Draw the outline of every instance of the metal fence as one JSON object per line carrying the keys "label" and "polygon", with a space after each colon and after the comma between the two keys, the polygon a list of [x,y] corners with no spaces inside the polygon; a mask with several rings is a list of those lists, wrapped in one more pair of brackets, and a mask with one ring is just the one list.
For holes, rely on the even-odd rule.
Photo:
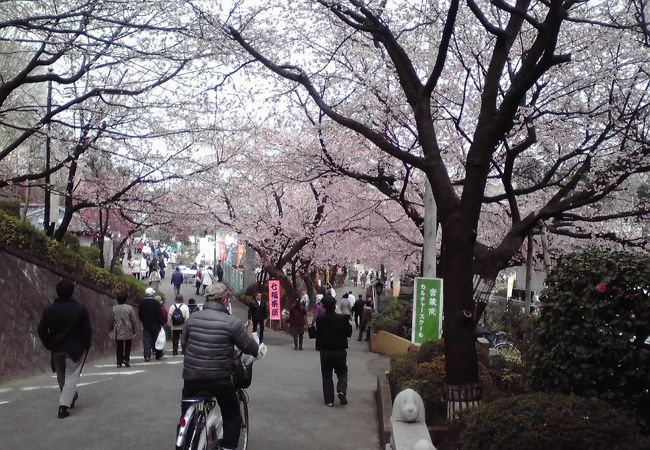
{"label": "metal fence", "polygon": [[524,315],[525,302],[512,299],[508,299],[504,297],[492,295],[489,300],[483,315],[481,322],[484,327],[489,327],[494,324],[500,322],[504,316],[508,313],[515,315]]}
{"label": "metal fence", "polygon": [[228,265],[224,265],[224,282],[233,290],[237,293],[241,293],[244,289],[244,276],[242,270],[238,270]]}

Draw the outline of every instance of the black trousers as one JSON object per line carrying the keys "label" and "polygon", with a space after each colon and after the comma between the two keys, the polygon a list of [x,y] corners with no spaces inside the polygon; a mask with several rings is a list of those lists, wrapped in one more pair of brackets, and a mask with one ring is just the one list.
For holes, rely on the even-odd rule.
{"label": "black trousers", "polygon": [[[229,381],[225,382],[203,381],[191,381],[185,380],[182,395],[183,399],[208,393],[216,398],[222,414],[223,422],[223,447],[230,448],[237,448],[241,429],[241,417],[238,398],[235,389]],[[187,407],[181,403],[181,417],[185,414]]]}
{"label": "black trousers", "polygon": [[337,385],[336,392],[341,392],[347,394],[348,371],[347,362],[347,352],[344,350],[320,350],[321,370],[324,401],[327,404],[334,402],[334,388],[332,371],[337,374]]}
{"label": "black trousers", "polygon": [[259,340],[261,344],[263,342],[264,326],[264,320],[262,320],[252,319],[252,323],[253,327],[252,331],[254,332],[258,331],[258,324],[259,326]]}
{"label": "black trousers", "polygon": [[178,351],[179,341],[180,338],[182,333],[182,329],[178,329],[180,330],[171,330],[172,336],[172,341],[173,355],[177,355]]}
{"label": "black trousers", "polygon": [[116,357],[117,365],[128,364],[130,363],[130,356],[132,344],[132,340],[130,339],[128,340],[116,340]]}

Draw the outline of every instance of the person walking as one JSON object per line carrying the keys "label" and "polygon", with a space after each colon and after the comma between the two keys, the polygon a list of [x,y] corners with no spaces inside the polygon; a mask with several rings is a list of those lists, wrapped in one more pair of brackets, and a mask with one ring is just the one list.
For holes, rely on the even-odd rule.
{"label": "person walking", "polygon": [[363,311],[364,304],[363,295],[359,293],[359,298],[357,299],[356,300],[353,306],[355,329],[359,329],[359,326]]}
{"label": "person walking", "polygon": [[170,307],[168,323],[171,331],[173,356],[178,355],[178,346],[184,325],[190,314],[188,306],[183,303],[184,299],[182,295],[177,294],[175,298],[175,303]]}
{"label": "person walking", "polygon": [[[162,329],[165,336],[165,343],[168,338],[169,334],[165,328],[166,323],[167,324],[169,317],[168,309],[165,305],[165,300],[159,295],[154,298],[159,302],[162,316],[163,324]],[[158,360],[162,359],[164,352],[164,344],[162,349],[155,349],[155,359]]]}
{"label": "person walking", "polygon": [[143,328],[143,353],[145,362],[150,362],[151,353],[159,333],[164,323],[163,316],[161,309],[161,304],[154,297],[155,292],[153,288],[147,288],[145,291],[145,296],[141,302],[138,309],[138,316]]}
{"label": "person walking", "polygon": [[161,277],[157,264],[155,264],[151,266],[149,278],[149,283],[151,287],[155,290],[158,290],[161,282]]}
{"label": "person walking", "polygon": [[313,320],[315,323],[316,318],[325,312],[325,311],[322,305],[323,294],[317,294],[316,297],[312,312]]}
{"label": "person walking", "polygon": [[149,270],[147,261],[144,255],[142,255],[140,259],[140,275],[139,279],[143,280],[143,281],[147,279],[148,278]]}
{"label": "person walking", "polygon": [[[223,439],[220,446],[225,450],[237,448],[241,429],[241,415],[235,387],[233,383],[234,370],[235,346],[244,353],[260,358],[267,351],[264,344],[258,345],[240,320],[228,312],[230,300],[227,287],[222,283],[216,283],[206,287],[204,309],[195,313],[187,319],[181,339],[182,346],[185,350],[182,375],[183,379],[182,398],[184,399],[206,393],[216,398],[223,421]],[[181,402],[181,418],[185,415],[188,406],[187,402]]]}
{"label": "person walking", "polygon": [[202,273],[203,266],[202,265],[198,267],[198,268],[195,275],[195,284],[196,290],[195,295],[201,295],[200,288],[201,290],[203,274]]}
{"label": "person walking", "polygon": [[[350,321],[352,310],[352,301],[354,301],[350,299],[351,294],[352,295],[350,290],[350,293],[346,293],[339,303],[339,311],[341,315],[346,316]],[[354,296],[351,297],[354,298]]]}
{"label": "person walking", "polygon": [[223,281],[224,271],[220,261],[219,261],[215,269],[216,272],[217,282],[222,283]]}
{"label": "person walking", "polygon": [[130,356],[132,345],[132,340],[135,335],[137,328],[137,323],[134,308],[130,305],[126,304],[127,296],[124,292],[117,295],[117,305],[113,306],[111,314],[111,332],[115,334],[116,348],[116,359],[117,367],[120,368],[124,365],[126,368],[130,367]]}
{"label": "person walking", "polygon": [[199,310],[199,306],[197,305],[195,300],[194,298],[190,298],[188,301],[188,308],[190,315]]}
{"label": "person walking", "polygon": [[211,271],[207,268],[202,271],[202,288],[201,295],[205,295],[205,290],[206,292],[207,287],[213,284],[213,279]]}
{"label": "person walking", "polygon": [[349,318],[335,312],[336,304],[336,299],[329,295],[324,295],[322,302],[325,312],[316,319],[316,348],[320,353],[322,384],[324,403],[330,407],[334,407],[334,388],[332,372],[336,373],[337,379],[336,391],[341,405],[348,405],[347,390],[348,376],[347,357],[348,339],[352,334],[352,329]]}
{"label": "person walking", "polygon": [[362,341],[362,336],[365,331],[366,334],[366,341],[369,341],[370,337],[370,329],[369,325],[372,318],[373,310],[373,305],[371,300],[366,300],[363,305],[362,315],[361,320],[359,331],[359,335],[357,341]]}
{"label": "person walking", "polygon": [[301,301],[297,301],[290,311],[289,320],[289,329],[294,341],[294,350],[303,350],[303,345],[304,331],[307,326],[307,313],[305,304]]}
{"label": "person walking", "polygon": [[52,371],[56,373],[58,383],[60,391],[58,413],[57,417],[61,419],[70,416],[69,409],[73,408],[78,398],[77,385],[83,366],[86,357],[91,345],[92,331],[87,308],[72,298],[75,287],[73,282],[67,279],[63,279],[57,284],[56,289],[57,298],[44,309],[37,329],[38,335],[46,349],[51,352],[51,361]]}
{"label": "person walking", "polygon": [[262,301],[262,296],[261,292],[256,292],[255,298],[249,306],[248,313],[248,319],[249,325],[252,321],[252,331],[257,332],[259,325],[259,342],[262,343],[264,331],[265,321],[268,316],[265,302]]}
{"label": "person walking", "polygon": [[182,273],[181,272],[179,267],[176,267],[171,277],[171,284],[175,286],[174,287],[175,294],[179,295],[180,293],[182,283],[183,285],[184,278]]}

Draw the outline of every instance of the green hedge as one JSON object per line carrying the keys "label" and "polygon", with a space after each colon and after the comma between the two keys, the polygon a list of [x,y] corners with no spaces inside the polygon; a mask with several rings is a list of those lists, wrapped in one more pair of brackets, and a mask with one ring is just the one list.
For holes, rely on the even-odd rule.
{"label": "green hedge", "polygon": [[650,350],[645,342],[650,335],[650,257],[640,253],[589,251],[564,256],[548,277],[547,286],[540,299],[542,307],[536,330],[537,336],[530,354],[532,384],[540,390],[575,394],[587,397],[598,397],[615,405],[633,411],[647,432],[650,428]]}
{"label": "green hedge", "polygon": [[391,333],[409,340],[411,339],[412,315],[412,300],[394,298],[390,298],[382,299],[381,304],[380,312],[373,315],[370,326],[373,333],[382,330]]}
{"label": "green hedge", "polygon": [[636,432],[630,419],[607,403],[596,399],[587,399],[569,395],[536,393],[505,398],[482,404],[478,407],[467,410],[455,426],[459,427],[457,448],[464,450],[476,449],[489,450],[572,450],[576,449],[605,450],[626,450],[639,448],[636,441]]}
{"label": "green hedge", "polygon": [[95,254],[94,251],[82,246],[76,251],[69,247],[75,247],[74,243],[66,245],[48,237],[42,232],[0,210],[0,240],[5,246],[16,249],[23,253],[28,254],[44,263],[54,266],[101,289],[108,291],[114,294],[125,291],[132,302],[138,303],[144,295],[145,286],[133,277],[122,274],[114,274],[102,268],[97,267],[94,263],[84,257],[84,253]]}
{"label": "green hedge", "polygon": [[0,198],[0,210],[14,217],[20,217],[20,200],[15,198]]}

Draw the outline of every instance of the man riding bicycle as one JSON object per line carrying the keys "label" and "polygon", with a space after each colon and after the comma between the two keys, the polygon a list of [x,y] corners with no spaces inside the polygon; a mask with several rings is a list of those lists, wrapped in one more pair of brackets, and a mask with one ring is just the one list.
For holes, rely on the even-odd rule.
{"label": "man riding bicycle", "polygon": [[[184,384],[182,392],[183,399],[195,396],[208,394],[215,397],[219,405],[223,420],[223,449],[235,449],[239,439],[241,420],[238,400],[233,382],[234,370],[235,346],[245,353],[259,358],[263,351],[251,335],[247,333],[245,323],[229,314],[230,297],[226,286],[222,283],[214,283],[206,288],[203,311],[197,311],[186,320],[185,327],[181,337],[181,344],[184,351],[184,361],[183,374]],[[181,417],[185,414],[186,407],[182,406]]]}

